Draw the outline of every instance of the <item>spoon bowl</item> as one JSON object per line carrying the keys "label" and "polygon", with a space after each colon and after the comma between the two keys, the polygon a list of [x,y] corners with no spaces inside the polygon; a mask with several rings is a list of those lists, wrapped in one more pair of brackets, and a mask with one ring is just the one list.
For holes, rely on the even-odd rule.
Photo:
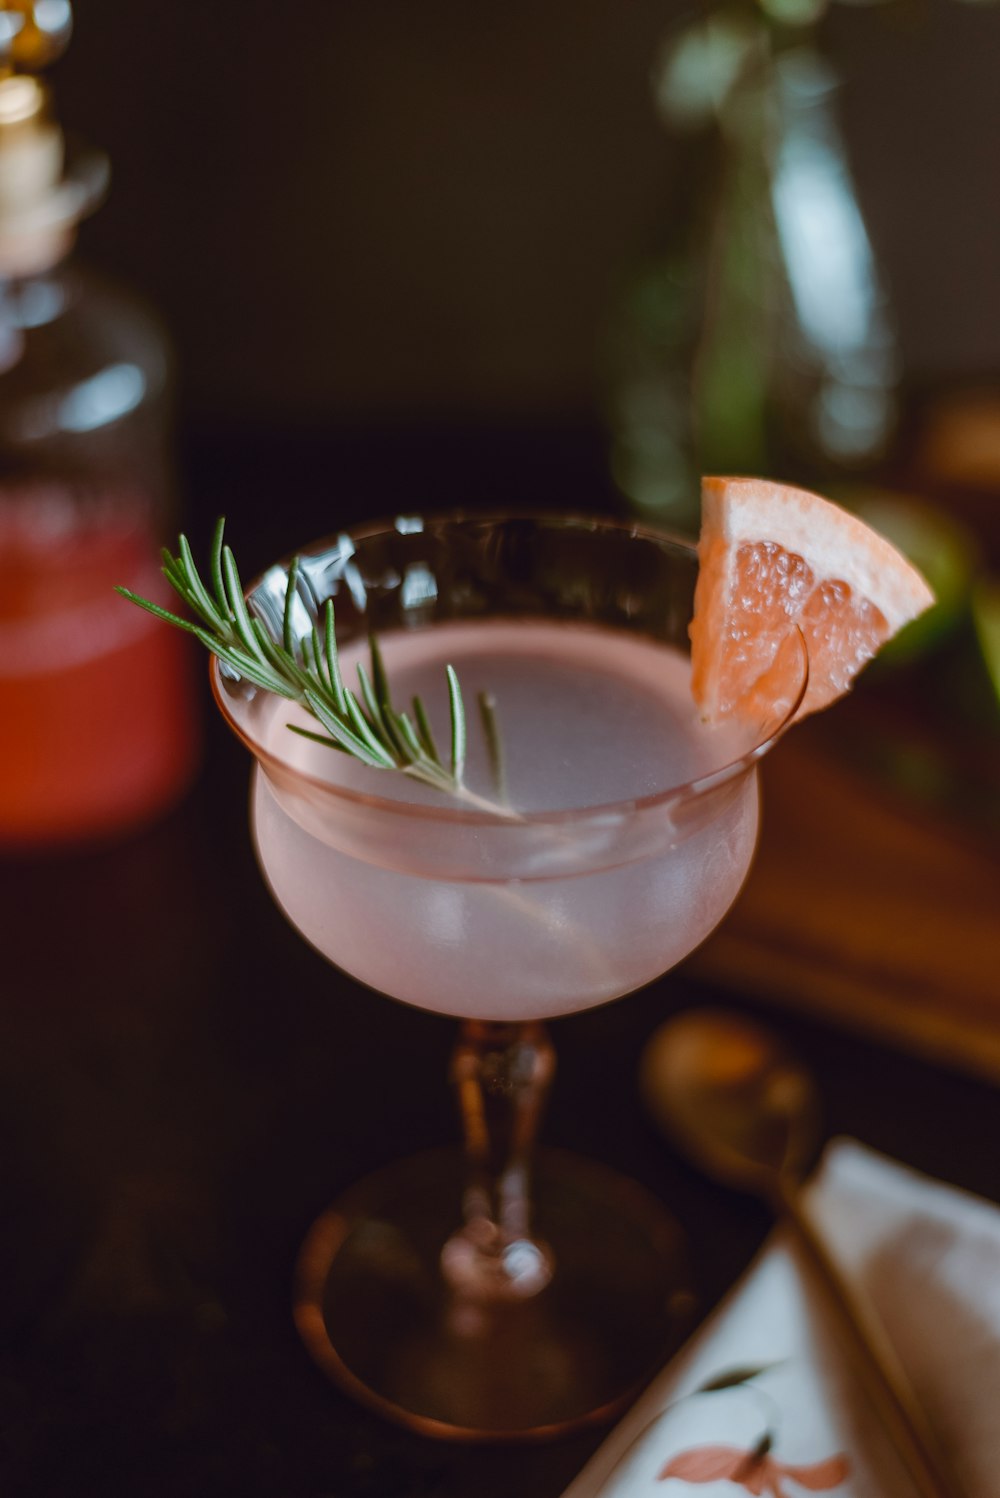
{"label": "spoon bowl", "polygon": [[680,1014],[655,1031],[644,1052],[640,1072],[640,1088],[645,1106],[661,1130],[706,1174],[732,1187],[772,1198],[779,1181],[800,1179],[814,1158],[819,1132],[818,1093],[807,1071],[793,1059],[774,1035],[742,1016],[719,1010],[701,1010]]}

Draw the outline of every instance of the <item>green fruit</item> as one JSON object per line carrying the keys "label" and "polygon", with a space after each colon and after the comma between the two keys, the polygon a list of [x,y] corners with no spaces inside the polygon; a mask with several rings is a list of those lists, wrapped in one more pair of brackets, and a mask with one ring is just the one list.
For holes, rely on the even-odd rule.
{"label": "green fruit", "polygon": [[994,576],[981,579],[975,586],[972,595],[972,612],[977,636],[982,654],[996,697],[1000,702],[1000,580]]}
{"label": "green fruit", "polygon": [[883,660],[898,662],[912,660],[934,647],[967,618],[971,592],[979,563],[979,550],[974,536],[964,525],[930,502],[908,495],[871,490],[853,492],[844,502],[863,520],[890,541],[922,572],[935,594],[936,604],[907,626],[881,652]]}

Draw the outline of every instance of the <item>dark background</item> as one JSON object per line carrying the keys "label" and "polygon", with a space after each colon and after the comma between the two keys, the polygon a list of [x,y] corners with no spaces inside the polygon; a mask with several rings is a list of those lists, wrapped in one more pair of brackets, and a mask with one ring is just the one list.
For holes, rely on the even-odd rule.
{"label": "dark background", "polygon": [[[144,290],[163,312],[178,348],[186,421],[339,427],[400,419],[546,422],[592,416],[601,403],[601,340],[616,286],[653,242],[669,210],[672,148],[653,108],[648,77],[657,48],[684,9],[661,0],[515,0],[500,7],[449,0],[77,0],[75,37],[55,76],[65,125],[110,151],[114,170],[111,197],[82,235],[89,256]],[[843,76],[843,117],[865,213],[894,293],[907,375],[916,387],[1000,371],[1000,202],[995,173],[1000,129],[1000,7],[953,0],[893,0],[881,6],[834,5],[825,27],[828,51]]]}
{"label": "dark background", "polygon": [[[162,312],[178,351],[182,482],[196,539],[220,509],[229,513],[246,571],[339,521],[409,503],[612,503],[601,424],[601,338],[616,285],[653,242],[669,204],[672,152],[649,101],[650,62],[677,10],[648,0],[569,0],[489,6],[448,1],[78,0],[76,36],[55,77],[64,123],[112,154],[112,196],[82,234],[86,255],[144,291]],[[533,1451],[468,1451],[426,1443],[370,1417],[327,1385],[300,1348],[289,1318],[290,1271],[305,1228],[338,1189],[398,1154],[455,1139],[454,1107],[443,1082],[455,1027],[364,991],[323,963],[282,920],[254,866],[246,817],[246,754],[207,712],[203,772],[172,814],[124,844],[0,865],[4,1036],[0,1056],[0,1481],[4,1498],[470,1498],[557,1498],[600,1438],[597,1432]],[[911,388],[1000,374],[1000,196],[996,189],[1000,7],[914,2],[835,11],[829,45],[845,76],[844,116],[866,212],[893,287]],[[667,1149],[639,1110],[635,1066],[649,1031],[673,1009],[722,999],[682,969],[625,1002],[561,1021],[554,1034],[562,1061],[544,1136],[632,1174],[668,1202],[692,1236],[694,1277],[703,1311],[733,1281],[768,1228],[762,1209],[706,1184]],[[827,1124],[928,1172],[999,1200],[995,1090],[813,1021],[782,1020],[787,1036],[821,1078]]]}

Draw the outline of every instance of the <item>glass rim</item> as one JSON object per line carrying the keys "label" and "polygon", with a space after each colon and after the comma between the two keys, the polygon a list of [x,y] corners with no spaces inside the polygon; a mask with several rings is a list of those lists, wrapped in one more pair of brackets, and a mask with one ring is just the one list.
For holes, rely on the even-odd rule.
{"label": "glass rim", "polygon": [[[332,801],[356,808],[411,818],[419,822],[481,828],[569,826],[615,817],[631,816],[696,800],[750,771],[770,750],[794,720],[809,686],[809,657],[805,640],[798,626],[792,626],[800,641],[803,669],[799,687],[786,711],[746,750],[710,772],[641,797],[549,811],[517,812],[508,816],[473,806],[447,805],[438,807],[338,785],[304,770],[263,746],[239,723],[225,701],[220,661],[213,653],[208,664],[210,686],[215,703],[225,722],[267,773],[268,767]],[[358,542],[397,530],[401,519],[420,518],[422,530],[457,524],[497,525],[522,520],[548,527],[618,533],[645,539],[688,556],[697,567],[697,544],[681,535],[637,521],[573,512],[513,510],[500,513],[456,510],[420,516],[399,515],[393,520],[365,521],[318,538],[268,566],[289,568],[294,555],[308,556],[341,535]],[[247,601],[264,578],[263,572],[243,588]],[[254,690],[278,697],[260,686]]]}

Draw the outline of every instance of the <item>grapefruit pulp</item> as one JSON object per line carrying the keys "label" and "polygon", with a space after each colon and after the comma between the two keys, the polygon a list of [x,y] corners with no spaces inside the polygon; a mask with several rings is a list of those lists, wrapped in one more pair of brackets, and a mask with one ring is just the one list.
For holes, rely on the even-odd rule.
{"label": "grapefruit pulp", "polygon": [[710,721],[760,705],[760,685],[766,678],[768,695],[781,695],[784,657],[793,671],[792,656],[781,648],[798,629],[804,638],[809,660],[809,680],[797,717],[824,707],[848,690],[859,671],[897,631],[931,605],[935,598],[921,574],[883,537],[837,505],[806,491],[757,478],[704,478],[698,578],[691,626],[693,695],[704,717]]}

